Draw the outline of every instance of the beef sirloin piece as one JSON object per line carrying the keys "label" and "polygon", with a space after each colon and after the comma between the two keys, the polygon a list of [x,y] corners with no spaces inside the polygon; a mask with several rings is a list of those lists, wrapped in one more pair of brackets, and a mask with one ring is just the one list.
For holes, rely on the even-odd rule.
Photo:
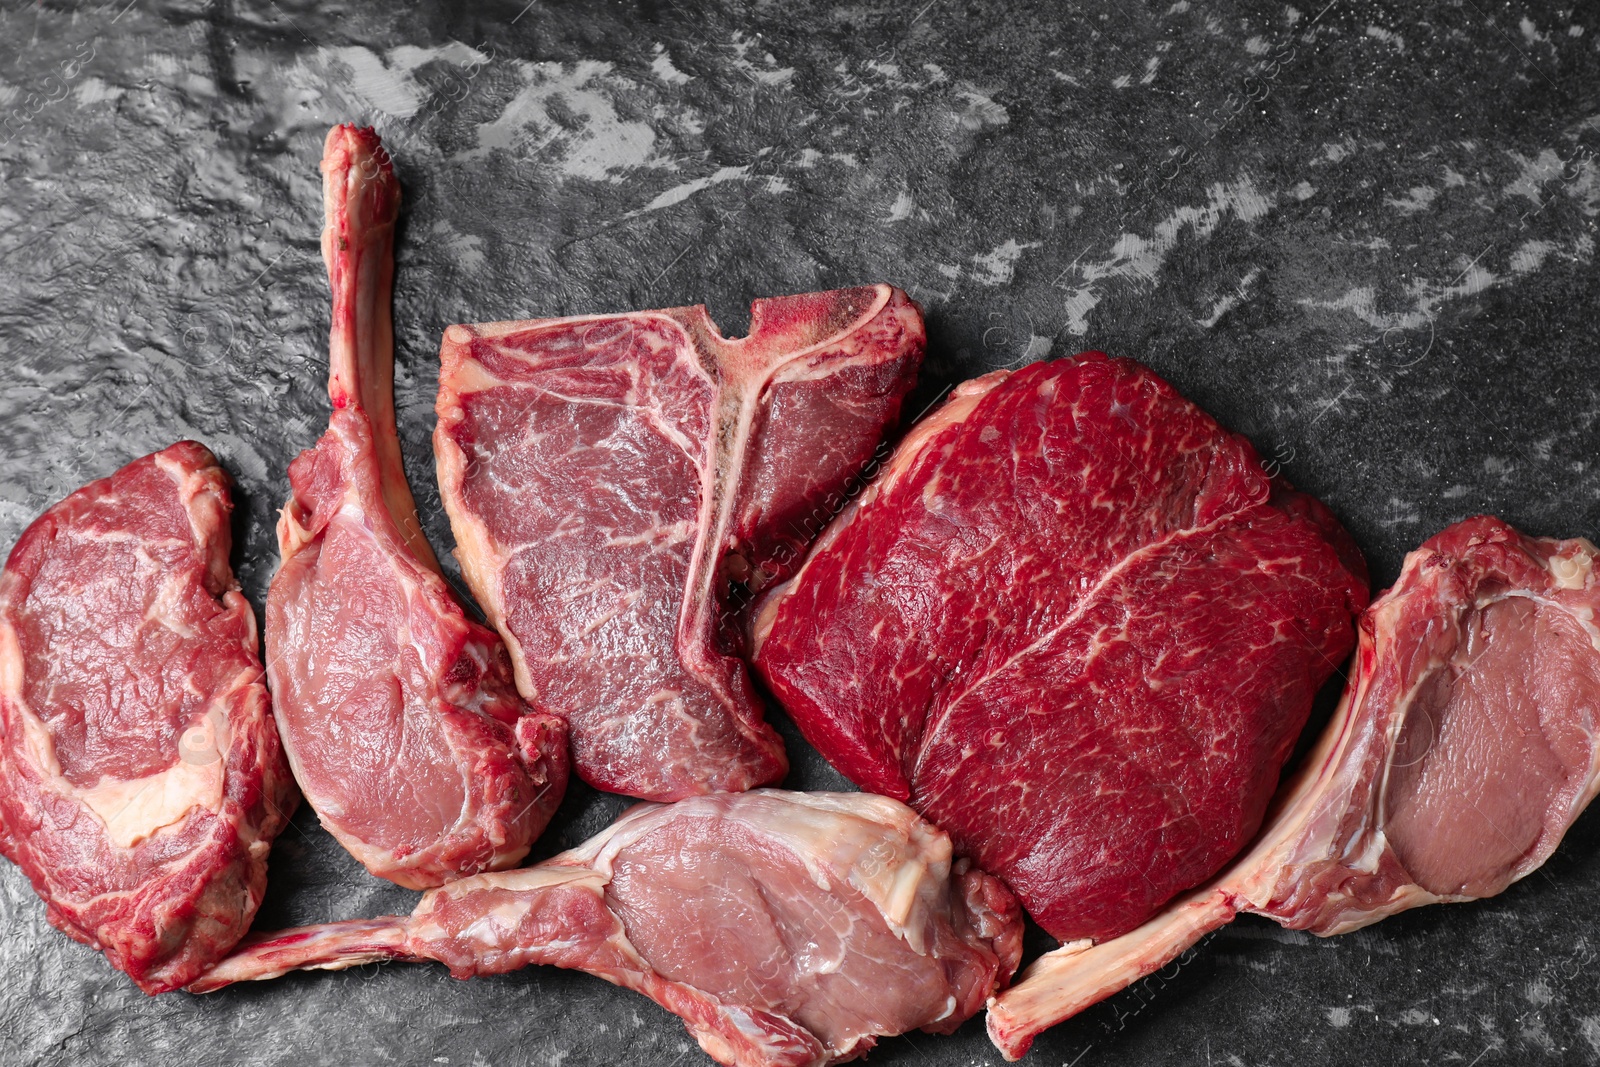
{"label": "beef sirloin piece", "polygon": [[0,850],[28,874],[55,927],[98,950],[151,994],[183,986],[225,954],[246,932],[262,898],[270,843],[283,827],[297,800],[272,719],[254,617],[230,570],[229,480],[207,448],[183,441],[84,487],[43,513],[20,537],[0,577]]}
{"label": "beef sirloin piece", "polygon": [[1256,844],[1213,883],[1174,903],[1143,926],[1109,942],[1068,944],[1035,962],[1022,982],[991,1005],[988,1031],[1008,1059],[1020,1057],[1036,1034],[1164,966],[1242,910],[1324,936],[1354,930],[1412,906],[1493,896],[1542,865],[1600,787],[1600,576],[1592,543],[1525,537],[1498,520],[1482,516],[1451,527],[1408,556],[1399,580],[1362,617],[1356,667],[1335,716],[1281,798]]}
{"label": "beef sirloin piece", "polygon": [[334,411],[324,436],[290,465],[291,494],[277,528],[282,563],[270,587],[265,620],[270,674],[283,739],[297,779],[324,826],[372,873],[411,888],[426,888],[463,875],[520,863],[562,799],[567,773],[565,726],[558,718],[529,710],[515,692],[509,657],[495,633],[463,615],[421,530],[404,472],[395,423],[390,299],[399,184],[374,132],[343,125],[329,132],[322,164],[326,213],[323,249],[333,296],[329,389]]}
{"label": "beef sirloin piece", "polygon": [[959,850],[1010,885],[1034,919],[1060,940],[1110,938],[1134,928],[1173,896],[1209,878],[1254,835],[1317,691],[1354,644],[1353,617],[1366,603],[1365,569],[1351,541],[1323,506],[1265,473],[1255,451],[1138,363],[1092,353],[969,381],[909,434],[877,482],[825,532],[796,576],[756,607],[752,662],[811,742],[846,775],[870,790],[903,799],[952,835]]}
{"label": "beef sirloin piece", "polygon": [[435,442],[441,488],[466,578],[512,652],[519,690],[533,706],[561,715],[571,728],[574,769],[596,787],[657,801],[779,781],[787,763],[739,658],[742,597],[793,572],[806,546],[837,509],[847,485],[870,468],[884,430],[895,422],[924,353],[925,335],[919,308],[896,288],[878,286],[755,301],[748,338],[724,339],[701,307],[448,328],[444,338]]}
{"label": "beef sirloin piece", "polygon": [[747,1067],[817,1067],[863,1055],[879,1037],[918,1029],[947,1034],[980,1009],[991,992],[1005,985],[1020,955],[1022,924],[1016,901],[995,879],[953,860],[949,838],[896,801],[864,794],[793,793],[761,790],[636,807],[589,842],[531,868],[469,878],[428,893],[411,916],[325,924],[259,937],[192,987],[199,993],[236,981],[271,978],[296,968],[336,969],[384,959],[438,960],[459,977],[504,972],[535,963],[578,969],[644,994],[681,1017],[704,1050],[722,1063]]}

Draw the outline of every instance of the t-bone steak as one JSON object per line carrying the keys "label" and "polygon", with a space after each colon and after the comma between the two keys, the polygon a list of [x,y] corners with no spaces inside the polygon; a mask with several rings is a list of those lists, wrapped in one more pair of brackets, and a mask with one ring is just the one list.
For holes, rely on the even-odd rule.
{"label": "t-bone steak", "polygon": [[1010,885],[1036,922],[1061,940],[1115,937],[1140,923],[1173,896],[1211,877],[1256,831],[1316,692],[1354,644],[1353,617],[1366,603],[1365,569],[1351,541],[1323,506],[1265,473],[1255,451],[1138,363],[1089,354],[971,380],[908,435],[877,481],[825,532],[795,578],[756,608],[753,663],[808,738],[844,773],[867,789],[903,799],[953,835],[958,849]]}
{"label": "t-bone steak", "polygon": [[1165,965],[1242,910],[1324,936],[1354,930],[1412,906],[1490,897],[1541,866],[1600,788],[1600,586],[1595,547],[1587,541],[1527,538],[1497,519],[1481,516],[1452,526],[1409,555],[1397,584],[1375,602],[1362,618],[1356,668],[1335,716],[1281,797],[1260,838],[1227,872],[1128,934],[1103,944],[1069,944],[1039,959],[1018,986],[998,998],[988,1015],[990,1035],[1009,1059],[1020,1057],[1036,1034]]}
{"label": "t-bone steak", "polygon": [[439,571],[420,526],[403,469],[393,403],[393,351],[390,313],[394,226],[400,194],[390,161],[373,132],[343,125],[329,132],[323,162],[326,220],[322,245],[333,295],[329,392],[334,408],[326,434],[290,466],[291,495],[277,527],[282,563],[270,587],[266,616],[268,666],[280,727],[297,781],[325,827],[372,873],[411,888],[428,888],[457,876],[513,866],[522,860],[561,799],[567,775],[565,724],[553,716],[530,711],[517,695],[505,646],[491,630],[466,618]]}
{"label": "t-bone steak", "polygon": [[233,981],[273,977],[293,968],[340,968],[387,958],[441,961],[460,978],[544,964],[581,970],[642,993],[683,1018],[695,1040],[717,1061],[742,1067],[815,1067],[865,1054],[878,1037],[916,1029],[948,1034],[982,1007],[987,995],[1007,982],[1021,953],[1021,909],[998,881],[953,859],[949,838],[896,801],[864,794],[793,793],[759,790],[636,807],[595,838],[536,867],[469,878],[428,893],[412,915],[303,928],[260,938],[203,978],[194,991],[207,991]]}
{"label": "t-bone steak", "polygon": [[926,348],[919,308],[897,289],[876,286],[755,301],[749,337],[724,339],[701,307],[450,328],[444,334],[435,444],[441,488],[467,581],[512,650],[519,690],[535,707],[561,715],[570,725],[574,768],[599,788],[663,802],[715,790],[740,790],[782,779],[787,766],[780,739],[768,726],[738,653],[747,595],[794,571],[807,544],[840,507],[853,481],[870,470],[884,431],[895,422]]}
{"label": "t-bone steak", "polygon": [[297,798],[272,719],[254,616],[230,569],[230,481],[207,448],[188,440],[133,462],[52,506],[23,533],[0,576],[0,849],[29,876],[53,926],[103,953],[149,994],[177,988],[196,978],[245,935],[263,895],[269,844],[284,826]]}

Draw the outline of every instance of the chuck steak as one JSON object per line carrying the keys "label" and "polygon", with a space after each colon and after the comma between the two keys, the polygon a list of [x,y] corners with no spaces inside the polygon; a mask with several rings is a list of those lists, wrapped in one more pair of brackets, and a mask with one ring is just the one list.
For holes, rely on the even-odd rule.
{"label": "chuck steak", "polygon": [[341,126],[329,132],[323,162],[326,222],[322,245],[333,295],[329,391],[334,408],[328,429],[314,448],[300,455],[290,466],[291,495],[277,528],[282,563],[270,587],[266,616],[268,664],[282,735],[297,781],[325,827],[373,873],[410,888],[426,888],[463,874],[514,866],[523,858],[559,803],[566,781],[566,726],[553,716],[531,712],[517,696],[505,647],[491,630],[466,618],[443,578],[418,522],[402,466],[393,405],[393,353],[390,313],[394,226],[400,195],[390,161],[373,131]]}
{"label": "chuck steak", "polygon": [[1353,617],[1366,603],[1365,573],[1358,552],[1324,507],[1264,473],[1255,451],[1138,363],[1092,353],[969,381],[907,437],[877,482],[825,532],[795,578],[757,607],[753,663],[806,735],[836,767],[867,789],[903,799],[952,835],[959,850],[1010,885],[1034,919],[1060,940],[1112,937],[1136,926],[1174,895],[1209,878],[1254,835],[1316,692],[1354,644]]}
{"label": "chuck steak", "polygon": [[244,936],[263,896],[268,849],[295,806],[296,794],[275,732],[260,659],[255,619],[230,570],[229,479],[208,450],[187,440],[133,462],[52,506],[23,533],[0,576],[0,850],[28,874],[53,926],[98,950],[151,994],[180,987],[196,977]]}
{"label": "chuck steak", "polygon": [[862,1055],[881,1037],[916,1028],[947,1034],[982,1007],[985,997],[1008,981],[1020,953],[1021,919],[1015,900],[995,879],[953,860],[949,838],[896,801],[867,795],[760,791],[691,798],[669,806],[640,805],[587,843],[534,867],[460,880],[426,895],[411,916],[325,924],[258,938],[191,987],[204,992],[234,981],[274,977],[294,968],[336,969],[388,958],[441,961],[460,978],[542,964],[578,969],[644,994],[681,1017],[704,1050],[722,1063],[750,1067],[815,1067]]}
{"label": "chuck steak", "polygon": [[747,595],[794,571],[805,547],[842,504],[853,480],[868,472],[885,428],[894,423],[924,353],[925,335],[918,307],[896,288],[878,286],[755,301],[748,338],[724,339],[701,307],[450,328],[444,334],[435,444],[441,488],[467,581],[510,647],[520,691],[535,707],[561,715],[571,728],[573,766],[586,781],[603,789],[656,800],[756,786],[783,778],[787,760],[737,657]]}
{"label": "chuck steak", "polygon": [[1356,668],[1332,721],[1281,798],[1257,844],[1214,882],[1172,905],[1139,929],[1104,944],[1070,943],[1035,962],[1022,982],[990,1006],[989,1034],[1009,1059],[1020,1057],[1036,1034],[1163,966],[1242,910],[1263,915],[1289,928],[1330,935],[1353,930],[1413,906],[1490,897],[1541,866],[1600,788],[1600,576],[1592,543],[1525,537],[1497,519],[1479,516],[1451,527],[1408,556],[1399,580],[1362,617]]}

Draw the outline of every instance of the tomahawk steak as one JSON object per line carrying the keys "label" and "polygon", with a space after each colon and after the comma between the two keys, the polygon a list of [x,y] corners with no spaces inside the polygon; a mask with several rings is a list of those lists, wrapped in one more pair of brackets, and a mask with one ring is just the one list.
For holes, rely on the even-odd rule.
{"label": "tomahawk steak", "polygon": [[1110,942],[1068,944],[1035,962],[1022,982],[990,1006],[989,1033],[1010,1060],[1021,1056],[1037,1033],[1158,969],[1242,911],[1264,915],[1287,927],[1327,936],[1353,930],[1413,906],[1490,897],[1540,867],[1600,788],[1600,576],[1592,543],[1525,537],[1497,519],[1479,516],[1451,527],[1408,556],[1398,584],[1372,604],[1362,619],[1355,671],[1333,718],[1255,845],[1216,881],[1174,904],[1140,928]]}
{"label": "tomahawk steak", "polygon": [[295,968],[335,969],[388,958],[441,961],[460,978],[542,964],[579,969],[644,994],[684,1018],[693,1037],[718,1061],[743,1067],[814,1067],[864,1054],[879,1037],[918,1028],[947,1034],[982,1007],[985,997],[1008,981],[1020,954],[1021,920],[1015,900],[995,879],[953,860],[949,838],[898,802],[868,795],[758,791],[691,798],[668,806],[640,805],[584,845],[531,868],[464,879],[427,894],[411,916],[335,923],[269,935],[245,947],[191,988],[204,992],[234,981],[273,977]]}
{"label": "tomahawk steak", "polygon": [[28,875],[56,928],[99,950],[150,994],[181,987],[221,957],[246,933],[263,895],[268,850],[297,801],[274,727],[258,649],[255,619],[230,570],[229,478],[206,448],[188,440],[133,462],[52,506],[23,533],[0,576],[0,849]]}
{"label": "tomahawk steak", "polygon": [[897,289],[879,286],[755,301],[748,338],[723,339],[702,307],[449,328],[444,335],[435,445],[441,488],[467,581],[510,647],[521,693],[536,707],[562,716],[571,728],[573,765],[587,782],[607,790],[660,801],[775,782],[787,769],[781,741],[769,727],[737,653],[747,595],[792,572],[806,546],[871,469],[884,429],[894,422],[924,353],[925,335],[918,307]]}
{"label": "tomahawk steak", "polygon": [[877,482],[822,536],[797,576],[756,608],[753,662],[809,739],[846,775],[870,790],[901,798],[953,835],[958,850],[1007,882],[1036,921],[1061,940],[1112,937],[1139,924],[1172,896],[1209,878],[1254,835],[1316,691],[1353,645],[1353,615],[1366,604],[1365,575],[1358,553],[1324,507],[1265,474],[1255,452],[1138,363],[1091,354],[974,379],[909,434]]}
{"label": "tomahawk steak", "polygon": [[269,669],[282,735],[297,781],[325,827],[372,873],[411,888],[429,888],[457,876],[513,866],[524,857],[561,799],[567,775],[565,725],[553,716],[532,712],[518,699],[505,646],[492,631],[466,618],[447,586],[418,522],[402,466],[393,405],[393,355],[390,313],[394,226],[400,194],[390,161],[373,131],[343,125],[329,132],[323,162],[326,219],[322,245],[333,295],[329,391],[334,408],[326,434],[290,466],[291,495],[277,528],[282,563],[270,587],[266,616]]}

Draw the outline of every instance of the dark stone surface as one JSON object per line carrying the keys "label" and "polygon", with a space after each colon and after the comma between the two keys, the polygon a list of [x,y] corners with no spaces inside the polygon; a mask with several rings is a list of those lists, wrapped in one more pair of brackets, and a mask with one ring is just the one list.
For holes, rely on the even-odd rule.
{"label": "dark stone surface", "polygon": [[[880,280],[901,284],[927,306],[933,348],[918,408],[955,381],[994,367],[1095,347],[1145,360],[1337,509],[1386,583],[1409,548],[1455,519],[1489,510],[1535,533],[1596,536],[1600,522],[1594,244],[1600,201],[1600,24],[1591,8],[1467,0],[1399,11],[1372,4],[1091,1],[1068,15],[1052,4],[494,3],[463,11],[441,4],[7,2],[0,21],[0,545],[71,488],[185,435],[209,443],[239,479],[238,573],[258,608],[275,562],[272,529],[288,459],[321,432],[328,298],[318,253],[320,140],[336,120],[376,123],[396,156],[406,193],[396,298],[400,419],[420,508],[435,545],[450,546],[429,452],[438,337],[447,323],[706,302],[730,334],[740,332],[750,297]],[[1089,1012],[1039,1040],[1033,1064],[1576,1063],[1600,1059],[1600,822],[1591,814],[1543,870],[1494,901],[1420,910],[1326,942],[1247,919],[1210,938],[1189,964]],[[208,996],[146,998],[98,957],[52,930],[19,872],[0,868],[0,1062],[55,1064],[691,1064],[705,1062],[675,1020],[642,998],[548,968],[463,984],[426,965],[297,977]],[[413,895],[368,878],[303,811],[275,851],[264,925],[405,909]],[[998,1063],[975,1023],[954,1037],[885,1041],[874,1063]],[[541,853],[597,831],[621,803],[575,789]],[[789,731],[798,786],[840,783]]]}

